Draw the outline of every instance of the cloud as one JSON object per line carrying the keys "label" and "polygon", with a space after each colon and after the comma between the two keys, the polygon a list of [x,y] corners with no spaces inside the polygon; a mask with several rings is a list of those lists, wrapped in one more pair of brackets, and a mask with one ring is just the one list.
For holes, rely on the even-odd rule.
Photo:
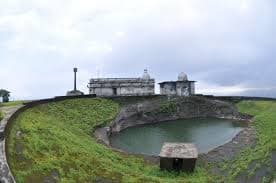
{"label": "cloud", "polygon": [[[111,77],[135,77],[140,75],[144,68],[148,68],[151,74],[157,81],[168,80],[174,80],[179,72],[183,71],[188,73],[190,79],[199,81],[197,86],[200,92],[208,93],[212,92],[220,94],[267,95],[267,89],[275,86],[276,80],[273,76],[276,68],[275,57],[276,40],[274,34],[276,30],[275,13],[276,3],[272,0],[263,1],[253,0],[207,0],[154,0],[150,1],[142,0],[138,1],[116,0],[74,0],[70,1],[62,0],[58,1],[48,0],[27,0],[23,2],[19,0],[0,1],[0,78],[7,78],[0,83],[0,87],[12,90],[14,98],[33,98],[50,97],[54,95],[62,95],[72,87],[72,67],[79,66],[79,87],[87,93],[86,85],[90,77],[102,76]],[[273,96],[273,88],[269,93]]]}
{"label": "cloud", "polygon": [[198,84],[197,85],[197,93],[202,93],[211,95],[215,95],[222,96],[220,95],[237,96],[244,96],[242,95],[249,96],[258,96],[275,97],[276,87],[276,86],[266,87],[255,87],[255,88],[247,86],[242,84],[226,86],[222,86],[217,84],[213,84],[207,83],[203,81]]}

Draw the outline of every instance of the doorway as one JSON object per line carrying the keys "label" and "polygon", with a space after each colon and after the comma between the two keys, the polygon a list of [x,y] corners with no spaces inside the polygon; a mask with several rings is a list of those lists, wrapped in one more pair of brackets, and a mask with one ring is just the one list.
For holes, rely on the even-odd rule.
{"label": "doorway", "polygon": [[117,88],[112,88],[113,92],[113,95],[116,96],[117,94]]}
{"label": "doorway", "polygon": [[180,171],[182,169],[183,163],[183,159],[180,159],[176,158],[174,159],[173,160],[173,169],[177,171]]}

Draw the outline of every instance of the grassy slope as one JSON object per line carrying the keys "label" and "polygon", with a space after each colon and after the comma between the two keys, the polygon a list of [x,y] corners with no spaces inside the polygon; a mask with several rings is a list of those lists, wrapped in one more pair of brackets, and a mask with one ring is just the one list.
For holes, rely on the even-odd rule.
{"label": "grassy slope", "polygon": [[[97,176],[115,180],[122,182],[207,182],[214,177],[208,174],[206,169],[201,166],[197,167],[196,172],[192,175],[181,174],[177,176],[172,173],[160,172],[158,166],[147,165],[140,159],[132,156],[128,157],[124,155],[114,152],[102,145],[96,143],[94,139],[90,136],[92,130],[95,125],[104,122],[110,121],[117,113],[119,106],[114,102],[102,99],[76,99],[62,102],[46,104],[30,109],[21,115],[15,122],[11,131],[11,135],[8,139],[9,147],[8,145],[9,162],[18,182],[29,182],[27,181],[39,182],[53,170],[58,170],[61,178],[61,182],[93,182]],[[228,170],[230,176],[226,178],[229,183],[241,171],[247,170],[249,164],[256,159],[259,162],[255,168],[264,163],[271,164],[271,149],[276,149],[276,102],[262,101],[244,101],[238,104],[240,111],[255,115],[253,124],[257,131],[258,140],[255,148],[244,149],[241,154],[234,159],[224,163],[224,168]],[[19,144],[23,145],[23,155],[15,152],[15,146]],[[23,132],[23,137],[18,140],[15,134],[19,130]],[[255,172],[248,172],[249,175]]]}
{"label": "grassy slope", "polygon": [[0,105],[0,107],[13,106],[19,105],[25,102],[26,101],[17,100],[19,101],[12,101],[4,103],[1,102]]}
{"label": "grassy slope", "polygon": [[[229,179],[232,179],[238,175],[242,171],[248,171],[248,165],[254,161],[258,162],[253,169],[246,173],[250,176],[254,174],[254,171],[262,166],[271,166],[271,153],[272,149],[276,149],[276,101],[243,101],[237,105],[240,111],[246,113],[254,115],[254,119],[253,124],[257,132],[257,143],[255,148],[247,148],[243,150],[239,156],[229,162],[225,162],[224,168],[228,170],[230,175]],[[269,180],[267,178],[263,178],[263,181]]]}
{"label": "grassy slope", "polygon": [[[182,173],[177,176],[173,173],[161,172],[157,166],[149,165],[139,158],[125,155],[115,152],[104,146],[95,142],[94,138],[91,137],[91,132],[95,125],[105,122],[111,121],[116,115],[120,105],[109,100],[96,98],[94,99],[75,99],[59,102],[40,105],[28,110],[19,116],[13,124],[8,139],[8,160],[14,175],[18,183],[25,182],[40,182],[54,170],[59,171],[60,182],[93,182],[100,177],[115,180],[119,182],[208,182],[209,176],[206,170],[199,165],[194,174],[190,175]],[[19,151],[16,152],[16,147],[23,147],[23,152]],[[15,136],[17,131],[21,131],[23,135]]]}

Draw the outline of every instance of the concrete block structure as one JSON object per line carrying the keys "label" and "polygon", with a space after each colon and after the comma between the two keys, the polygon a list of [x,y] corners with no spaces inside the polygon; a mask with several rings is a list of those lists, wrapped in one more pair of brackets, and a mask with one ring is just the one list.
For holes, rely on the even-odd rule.
{"label": "concrete block structure", "polygon": [[195,166],[197,158],[198,158],[198,153],[197,149],[194,144],[188,143],[164,143],[160,153],[159,155],[160,159],[160,168],[161,170],[165,170],[172,171],[172,170],[177,171],[183,171],[190,172],[194,171]]}
{"label": "concrete block structure", "polygon": [[89,94],[95,94],[98,96],[139,96],[154,95],[155,80],[150,77],[147,70],[144,70],[142,77],[138,78],[94,78],[90,79],[90,81],[88,85],[89,90]]}
{"label": "concrete block structure", "polygon": [[187,75],[183,72],[179,74],[178,79],[177,81],[166,81],[159,83],[160,87],[160,94],[163,95],[168,95],[185,96],[189,96],[195,94],[195,81],[189,81]]}

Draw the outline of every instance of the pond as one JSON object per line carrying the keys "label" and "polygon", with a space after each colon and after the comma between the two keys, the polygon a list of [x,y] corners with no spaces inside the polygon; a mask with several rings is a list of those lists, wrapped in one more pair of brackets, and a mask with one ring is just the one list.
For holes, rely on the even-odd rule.
{"label": "pond", "polygon": [[136,153],[140,153],[152,155],[158,155],[164,142],[174,142],[195,143],[198,149],[199,153],[205,153],[217,147],[226,143],[236,136],[243,128],[245,125],[244,123],[232,120],[209,118],[203,119],[185,119],[165,122],[152,124],[142,125],[129,128],[123,130],[119,133],[112,135],[111,140],[112,146],[123,150],[127,152]]}

